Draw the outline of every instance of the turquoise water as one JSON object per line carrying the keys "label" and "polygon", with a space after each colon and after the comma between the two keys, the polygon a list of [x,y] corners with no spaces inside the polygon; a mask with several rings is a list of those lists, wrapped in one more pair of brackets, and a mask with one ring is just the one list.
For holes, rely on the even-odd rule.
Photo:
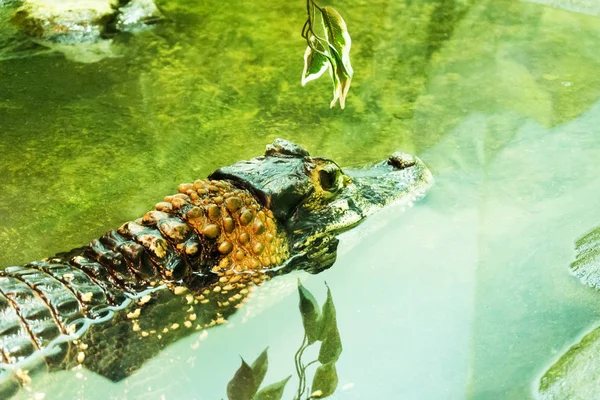
{"label": "turquoise water", "polygon": [[[125,221],[139,216],[180,183],[205,176],[217,167],[260,154],[273,137],[284,137],[347,166],[380,159],[397,150],[415,153],[430,165],[437,181],[426,199],[408,210],[390,210],[343,237],[337,264],[318,276],[298,275],[321,302],[328,282],[335,300],[344,350],[338,365],[339,387],[335,399],[532,399],[536,380],[559,355],[600,320],[600,294],[580,284],[568,271],[575,239],[600,223],[596,161],[600,156],[600,21],[595,7],[571,1],[561,9],[561,2],[357,0],[331,2],[346,18],[353,39],[352,62],[356,73],[344,111],[328,108],[332,89],[326,79],[300,87],[304,43],[299,33],[305,18],[303,3],[180,1],[162,4],[171,19],[148,32],[114,38],[114,56],[90,65],[71,61],[61,54],[28,44],[10,25],[0,22],[4,50],[0,54],[0,265],[15,265],[81,245]],[[303,338],[293,275],[276,280],[227,324],[176,343],[123,383],[114,384],[85,371],[55,373],[33,381],[32,391],[19,394],[24,399],[46,392],[46,398],[113,399],[220,399],[239,364],[239,355],[251,361],[268,345],[271,366],[265,382],[271,383],[293,373],[293,355]]]}

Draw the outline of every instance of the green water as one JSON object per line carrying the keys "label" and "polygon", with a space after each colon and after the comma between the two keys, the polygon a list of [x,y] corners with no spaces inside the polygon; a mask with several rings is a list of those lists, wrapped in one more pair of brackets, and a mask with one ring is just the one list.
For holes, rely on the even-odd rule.
{"label": "green water", "polygon": [[[273,138],[284,137],[345,165],[381,159],[397,149],[417,154],[430,165],[437,181],[426,200],[406,211],[390,210],[342,238],[339,260],[333,268],[304,282],[322,301],[327,280],[336,301],[344,351],[339,363],[340,386],[335,399],[531,399],[536,379],[574,340],[600,321],[600,295],[578,283],[568,272],[575,238],[600,224],[598,162],[600,158],[600,11],[588,2],[568,1],[569,9],[519,1],[399,0],[338,0],[330,2],[343,14],[353,38],[352,59],[355,74],[345,110],[328,110],[332,90],[325,78],[300,87],[304,44],[299,34],[305,18],[303,2],[205,1],[160,2],[171,20],[139,35],[116,37],[113,48],[120,56],[85,65],[27,43],[6,22],[0,22],[2,46],[0,68],[0,265],[18,264],[81,245],[126,221],[139,216],[179,184],[203,177],[217,167],[260,154]],[[46,398],[113,399],[220,399],[242,356],[251,360],[269,345],[271,369],[265,381],[273,382],[293,373],[293,354],[303,339],[293,276],[263,289],[263,295],[237,314],[228,327],[219,327],[175,344],[126,381],[114,384],[90,373],[65,372],[42,377],[22,399],[44,391]],[[10,9],[0,9],[3,21]]]}

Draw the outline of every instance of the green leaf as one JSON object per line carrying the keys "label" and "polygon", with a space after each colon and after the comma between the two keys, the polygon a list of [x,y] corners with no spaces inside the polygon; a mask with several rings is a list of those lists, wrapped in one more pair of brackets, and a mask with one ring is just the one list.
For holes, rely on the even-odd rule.
{"label": "green leaf", "polygon": [[330,328],[336,326],[336,309],[334,305],[330,288],[327,285],[327,297],[325,302],[322,308],[322,316],[319,322],[320,326],[318,340],[324,340]]}
{"label": "green leaf", "polygon": [[319,311],[318,304],[313,295],[301,283],[298,279],[298,287],[300,300],[299,305],[305,332],[308,340],[308,344],[312,344],[317,340],[319,333]]}
{"label": "green leaf", "polygon": [[311,389],[311,398],[325,398],[332,395],[337,387],[338,383],[338,378],[334,362],[328,364],[320,365],[315,372]]}
{"label": "green leaf", "polygon": [[333,7],[325,6],[321,10],[326,31],[326,38],[329,45],[332,49],[332,54],[336,57],[337,61],[341,61],[341,66],[343,69],[345,74],[351,78],[353,74],[353,70],[351,66],[350,59],[351,38],[348,32],[346,24],[341,16]]}
{"label": "green leaf", "polygon": [[291,377],[291,375],[281,381],[277,382],[266,387],[259,391],[253,400],[281,400],[284,392],[285,386]]}
{"label": "green leaf", "polygon": [[308,47],[304,56],[305,63],[302,78],[303,85],[310,81],[318,78],[327,70],[329,70],[333,85],[333,99],[330,105],[331,109],[339,99],[341,108],[345,108],[345,101],[350,87],[353,71],[350,61],[351,38],[348,32],[346,24],[340,14],[333,8],[328,6],[319,8],[311,1],[308,10],[308,19],[303,30],[303,36],[307,39]]}
{"label": "green leaf", "polygon": [[339,358],[342,352],[342,346],[340,337],[339,332],[337,326],[332,326],[328,331],[322,343],[319,351],[318,360],[320,362],[323,364],[331,363],[335,363]]}
{"label": "green leaf", "polygon": [[305,52],[304,59],[304,69],[302,75],[302,86],[309,82],[318,78],[330,67],[329,59],[324,54],[325,49],[313,35],[314,49],[308,46]]}
{"label": "green leaf", "polygon": [[318,339],[322,341],[319,353],[318,359],[321,364],[333,363],[337,361],[342,352],[342,346],[336,319],[336,310],[333,301],[330,288],[328,286],[327,297],[322,309],[322,317],[320,321],[320,329]]}
{"label": "green leaf", "polygon": [[227,396],[229,400],[251,400],[256,393],[258,388],[254,380],[254,375],[251,367],[242,359],[242,363],[232,379],[227,386]]}
{"label": "green leaf", "polygon": [[255,383],[257,389],[259,388],[266,374],[268,367],[268,359],[267,352],[268,348],[266,348],[259,356],[254,362],[251,367],[252,372],[254,380],[254,385]]}
{"label": "green leaf", "polygon": [[321,9],[327,42],[330,48],[331,55],[330,60],[332,68],[332,75],[334,87],[334,98],[330,105],[331,109],[335,104],[339,98],[341,108],[345,108],[345,101],[350,87],[353,71],[350,60],[351,37],[348,32],[346,24],[340,14],[332,7],[326,6]]}

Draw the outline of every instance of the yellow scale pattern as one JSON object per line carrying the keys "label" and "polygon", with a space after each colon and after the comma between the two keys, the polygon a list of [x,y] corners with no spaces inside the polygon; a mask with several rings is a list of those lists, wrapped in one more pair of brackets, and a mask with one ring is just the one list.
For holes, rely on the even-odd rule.
{"label": "yellow scale pattern", "polygon": [[[273,213],[268,209],[262,206],[252,194],[226,181],[198,180],[192,184],[188,183],[179,185],[177,194],[165,197],[163,202],[158,203],[155,210],[149,213],[142,219],[153,219],[151,213],[156,212],[174,213],[178,211],[189,227],[193,228],[197,235],[208,241],[215,241],[221,259],[212,267],[212,272],[219,274],[221,286],[252,280],[256,283],[262,282],[263,276],[262,271],[282,264],[289,256],[288,244],[285,233],[278,230]],[[197,249],[188,247],[184,250],[192,255]]]}

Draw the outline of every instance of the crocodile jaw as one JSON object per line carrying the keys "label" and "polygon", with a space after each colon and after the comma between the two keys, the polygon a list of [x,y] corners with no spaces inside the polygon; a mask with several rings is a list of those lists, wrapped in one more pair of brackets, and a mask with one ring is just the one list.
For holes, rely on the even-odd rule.
{"label": "crocodile jaw", "polygon": [[293,219],[295,223],[292,230],[299,236],[308,236],[318,233],[330,233],[337,234],[352,228],[369,216],[384,208],[411,203],[424,197],[434,180],[431,173],[423,161],[416,157],[401,153],[396,153],[386,161],[358,168],[344,169],[344,174],[349,178],[349,182],[340,192],[335,199],[319,210],[307,210],[300,207]]}

